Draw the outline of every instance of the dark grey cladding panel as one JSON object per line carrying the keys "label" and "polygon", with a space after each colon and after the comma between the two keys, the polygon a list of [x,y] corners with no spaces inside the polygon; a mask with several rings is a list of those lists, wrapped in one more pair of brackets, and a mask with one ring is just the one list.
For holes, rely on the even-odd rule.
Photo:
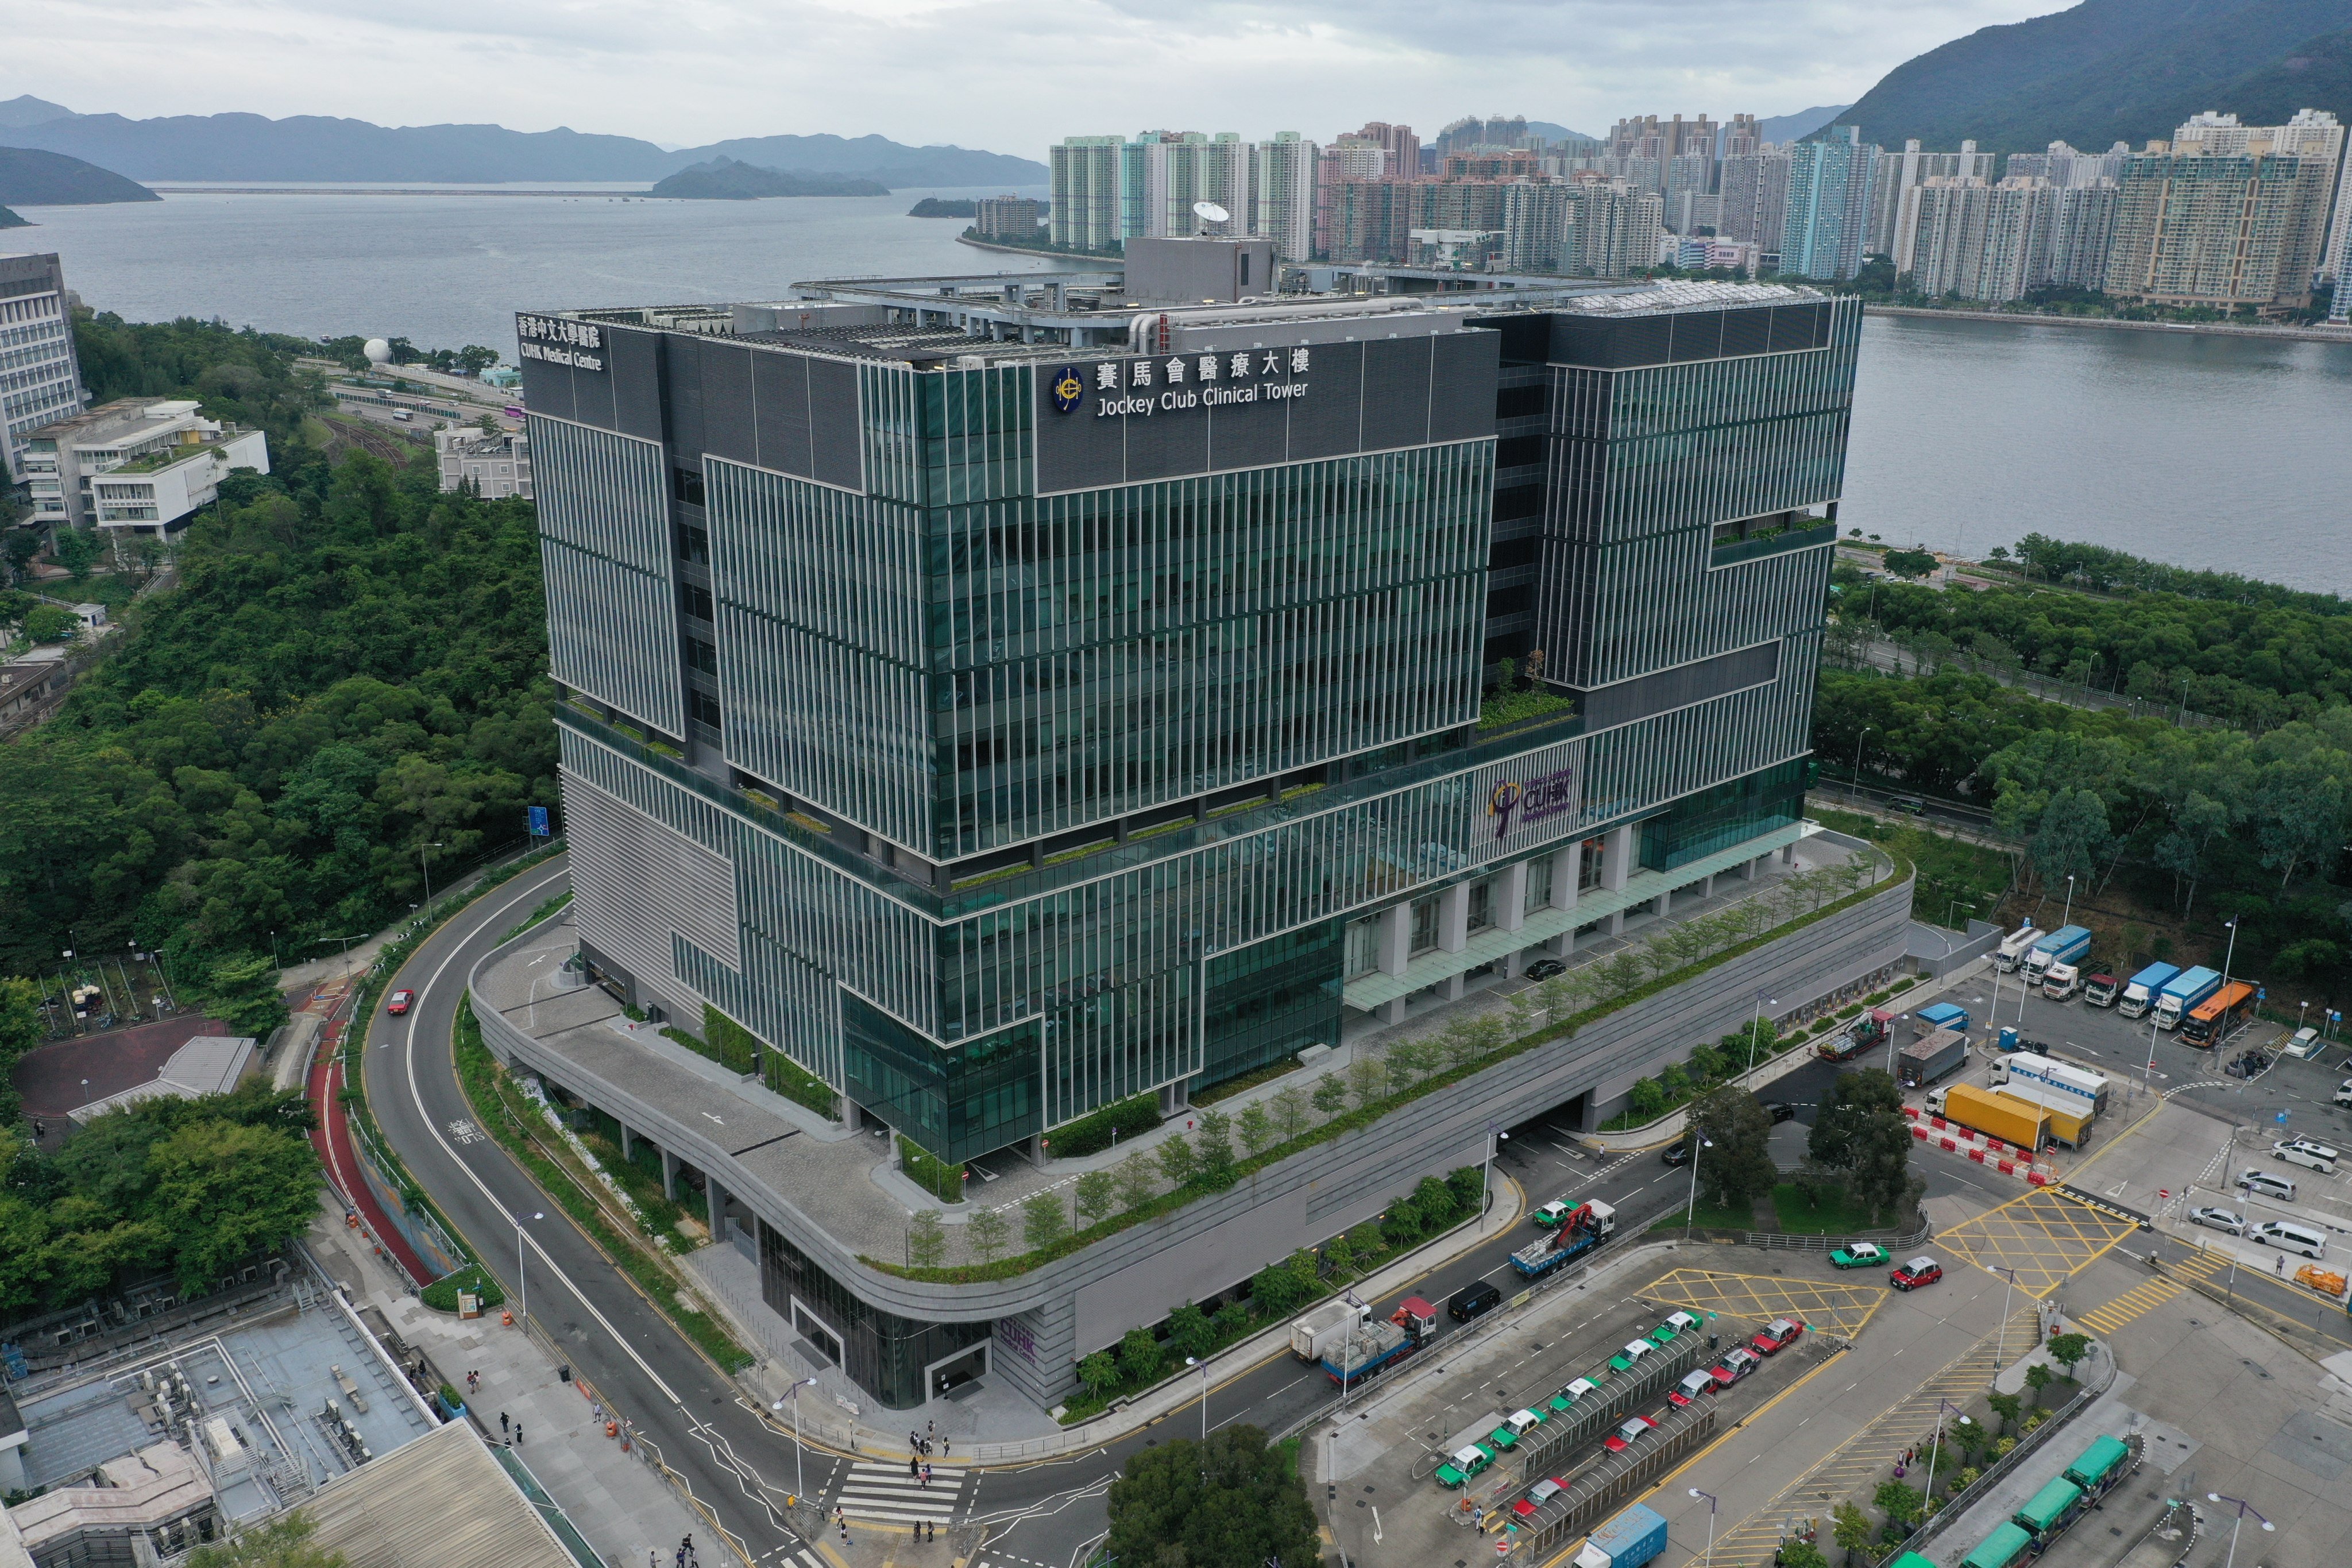
{"label": "dark grey cladding panel", "polygon": [[668,334],[663,359],[666,401],[668,411],[671,448],[674,460],[693,463],[708,449],[702,383],[702,341],[691,334],[673,333]]}
{"label": "dark grey cladding panel", "polygon": [[1590,731],[1617,726],[1778,679],[1781,643],[1776,640],[1587,691],[1583,698],[1586,730]]}
{"label": "dark grey cladding panel", "polygon": [[[1205,422],[1210,432],[1209,468],[1213,471],[1264,467],[1279,464],[1285,460],[1287,437],[1285,422],[1280,416],[1267,417],[1267,410],[1255,406],[1234,409],[1208,411]],[[1117,426],[1118,420],[1098,420],[1097,424]],[[1073,419],[1086,416],[1074,414]]]}
{"label": "dark grey cladding panel", "polygon": [[532,413],[575,421],[583,419],[573,391],[573,373],[569,367],[527,359],[521,361],[522,385],[525,404]]}
{"label": "dark grey cladding panel", "polygon": [[1723,311],[1693,311],[1675,314],[1670,319],[1674,327],[1671,353],[1673,360],[1679,362],[1710,360],[1720,356],[1723,332]]}
{"label": "dark grey cladding panel", "polygon": [[1363,343],[1364,383],[1361,425],[1361,447],[1368,451],[1422,445],[1430,439],[1430,406],[1433,388],[1431,337],[1413,339],[1375,340]]}
{"label": "dark grey cladding panel", "polygon": [[[1196,410],[1184,414],[1164,414],[1097,422],[1122,425],[1125,432],[1125,477],[1129,482],[1141,482],[1204,472],[1210,464],[1209,419]],[[1084,412],[1070,417],[1088,417]]]}
{"label": "dark grey cladding panel", "polygon": [[1614,369],[1665,363],[1670,360],[1674,318],[1670,315],[1631,318],[1612,323],[1607,363]]}
{"label": "dark grey cladding panel", "polygon": [[652,331],[609,327],[604,328],[609,375],[614,386],[615,428],[628,436],[656,442],[665,440],[661,392],[661,363],[664,353],[662,334]]}
{"label": "dark grey cladding panel", "polygon": [[[1292,461],[1342,456],[1359,450],[1365,358],[1361,343],[1316,344],[1311,350],[1312,368],[1307,378],[1308,395],[1287,402],[1287,458]],[[1133,437],[1130,434],[1130,473],[1132,469]],[[1277,420],[1282,415],[1269,410]]]}
{"label": "dark grey cladding panel", "polygon": [[1525,315],[1470,323],[1475,329],[1494,331],[1501,341],[1500,356],[1504,363],[1519,364],[1544,363],[1558,358],[1552,352],[1553,340],[1566,323],[1564,318],[1546,315]]}
{"label": "dark grey cladding panel", "polygon": [[1428,440],[1439,443],[1494,436],[1499,344],[1491,333],[1462,332],[1432,339],[1433,359]]}
{"label": "dark grey cladding panel", "polygon": [[752,378],[756,414],[757,466],[804,478],[814,473],[809,425],[808,360],[804,355],[769,351],[751,353]]}
{"label": "dark grey cladding panel", "polygon": [[1769,347],[1771,310],[1768,307],[1723,311],[1723,332],[1721,353],[1724,357],[1736,357],[1762,353]]}
{"label": "dark grey cladding panel", "polygon": [[1774,307],[1769,349],[1779,352],[1815,348],[1827,342],[1829,310],[1823,302]]}
{"label": "dark grey cladding panel", "polygon": [[820,482],[855,490],[865,488],[858,374],[856,365],[841,361],[812,357],[809,362],[809,392],[813,455],[813,478]]}
{"label": "dark grey cladding panel", "polygon": [[700,343],[706,453],[746,464],[758,461],[754,426],[754,395],[751,362],[756,352],[746,345],[710,339]]}

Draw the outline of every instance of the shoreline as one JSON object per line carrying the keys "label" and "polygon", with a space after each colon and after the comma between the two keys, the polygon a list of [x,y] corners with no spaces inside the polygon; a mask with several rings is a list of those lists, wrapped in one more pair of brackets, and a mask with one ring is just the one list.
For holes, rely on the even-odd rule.
{"label": "shoreline", "polygon": [[1943,319],[2023,325],[2051,325],[2129,330],[2171,333],[2198,333],[2264,339],[2352,344],[2352,329],[2294,325],[2271,326],[2229,323],[2181,323],[2130,321],[2118,319],[1998,311],[1952,310],[1868,304],[1864,314],[1924,319]]}

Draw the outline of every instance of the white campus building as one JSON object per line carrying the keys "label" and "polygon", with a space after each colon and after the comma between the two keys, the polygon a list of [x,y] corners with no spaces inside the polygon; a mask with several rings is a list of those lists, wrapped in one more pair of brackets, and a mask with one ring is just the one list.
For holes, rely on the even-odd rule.
{"label": "white campus building", "polygon": [[162,533],[178,530],[197,510],[215,500],[219,482],[236,468],[268,473],[269,460],[265,434],[201,416],[196,401],[134,398],[118,400],[37,428],[27,440],[20,460],[38,523]]}

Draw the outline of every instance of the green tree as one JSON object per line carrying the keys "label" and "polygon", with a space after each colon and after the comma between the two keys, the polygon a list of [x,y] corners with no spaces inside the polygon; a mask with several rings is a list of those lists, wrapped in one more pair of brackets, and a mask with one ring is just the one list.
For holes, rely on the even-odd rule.
{"label": "green tree", "polygon": [[1833,1505],[1832,1512],[1833,1540],[1845,1554],[1845,1560],[1850,1564],[1856,1553],[1867,1551],[1871,1544],[1871,1527],[1867,1518],[1859,1508],[1849,1500],[1841,1500]]}
{"label": "green tree", "polygon": [[1261,1316],[1277,1321],[1288,1316],[1311,1297],[1316,1285],[1311,1276],[1303,1277],[1289,1258],[1264,1267],[1252,1279],[1250,1298]]}
{"label": "green tree", "polygon": [[2029,853],[2045,885],[2057,886],[2070,874],[2088,879],[2113,842],[2105,805],[2096,791],[2087,788],[2063,789],[2051,799],[2029,844]]}
{"label": "green tree", "polygon": [[21,622],[24,635],[35,643],[71,642],[79,638],[82,626],[80,619],[70,610],[57,605],[37,604],[26,613]]}
{"label": "green tree", "polygon": [[1892,1076],[1881,1068],[1870,1068],[1836,1076],[1808,1134],[1808,1155],[1831,1171],[1851,1170],[1856,1156],[1857,1140],[1873,1113],[1890,1113],[1899,1118],[1902,1107],[1901,1089]]}
{"label": "green tree", "polygon": [[1907,1528],[1922,1518],[1923,1493],[1903,1482],[1891,1480],[1880,1484],[1874,1494],[1874,1504],[1892,1524]]}
{"label": "green tree", "polygon": [[2068,1381],[2074,1381],[2076,1366],[2089,1354],[2092,1342],[2088,1336],[2080,1332],[2069,1332],[2052,1337],[2045,1346],[2052,1359],[2062,1364]]}
{"label": "green tree", "polygon": [[1198,1170],[1198,1156],[1192,1144],[1184,1138],[1172,1136],[1164,1140],[1159,1147],[1158,1155],[1161,1172],[1172,1187],[1183,1187],[1192,1180]]}
{"label": "green tree", "polygon": [[1215,1331],[1220,1340],[1228,1342],[1237,1340],[1246,1331],[1250,1322],[1249,1308],[1239,1300],[1229,1300],[1219,1307],[1214,1316]]}
{"label": "green tree", "polygon": [[1111,1170],[1098,1169],[1082,1173],[1075,1184],[1075,1202],[1078,1214],[1090,1224],[1108,1218],[1118,1203],[1118,1179]]}
{"label": "green tree", "polygon": [[1668,1097],[1657,1079],[1644,1078],[1634,1080],[1628,1092],[1628,1109],[1636,1124],[1653,1121],[1664,1112],[1668,1103]]}
{"label": "green tree", "polygon": [[5,559],[8,580],[18,586],[34,582],[33,563],[40,550],[40,537],[37,531],[20,528],[7,530],[5,534]]}
{"label": "green tree", "polygon": [[1781,1543],[1776,1560],[1781,1568],[1828,1568],[1827,1559],[1814,1543],[1799,1539],[1790,1539]]}
{"label": "green tree", "polygon": [[1000,1210],[992,1208],[979,1208],[967,1218],[965,1228],[967,1243],[983,1263],[992,1262],[1005,1247],[1010,1237],[1010,1224]]}
{"label": "green tree", "polygon": [[1155,1380],[1160,1372],[1164,1358],[1163,1351],[1149,1329],[1139,1327],[1129,1330],[1122,1338],[1118,1347],[1118,1360],[1123,1376],[1130,1385],[1140,1387]]}
{"label": "green tree", "polygon": [[1241,1425],[1213,1435],[1206,1446],[1181,1437],[1133,1453],[1108,1490],[1107,1553],[1123,1563],[1184,1568],[1320,1568],[1321,1542],[1297,1465],[1257,1427]]}
{"label": "green tree", "polygon": [[2046,1364],[2037,1361],[2026,1368],[2024,1381],[2032,1394],[2032,1403],[2037,1411],[2042,1405],[2044,1391],[2055,1379]]}
{"label": "green tree", "polygon": [[1214,1343],[1215,1332],[1208,1318],[1198,1306],[1187,1300],[1170,1312],[1167,1326],[1167,1343],[1174,1354],[1195,1358],[1205,1356]]}
{"label": "green tree", "polygon": [[1098,1398],[1105,1395],[1121,1381],[1118,1367],[1113,1356],[1107,1352],[1098,1351],[1083,1357],[1077,1368],[1077,1374],[1081,1383]]}
{"label": "green tree", "polygon": [[1347,1065],[1346,1073],[1349,1093],[1359,1110],[1377,1102],[1387,1090],[1389,1076],[1386,1065],[1378,1056],[1361,1052]]}
{"label": "green tree", "polygon": [[1692,1120],[1701,1137],[1714,1144],[1700,1163],[1699,1178],[1714,1205],[1738,1209],[1770,1193],[1778,1176],[1769,1148],[1770,1117],[1752,1093],[1742,1088],[1727,1085],[1708,1093],[1693,1105]]}
{"label": "green tree", "polygon": [[1139,1150],[1127,1155],[1116,1169],[1119,1205],[1123,1211],[1132,1211],[1150,1200],[1155,1194],[1158,1183],[1149,1156]]}
{"label": "green tree", "polygon": [[263,1525],[245,1530],[223,1540],[196,1547],[186,1558],[186,1568],[342,1568],[347,1560],[341,1553],[322,1549],[314,1542],[315,1524],[307,1515],[297,1512]]}
{"label": "green tree", "polygon": [[1311,1096],[1313,1107],[1327,1117],[1335,1115],[1345,1107],[1348,1096],[1347,1086],[1335,1072],[1326,1071],[1318,1077]]}
{"label": "green tree", "polygon": [[1459,1215],[1466,1215],[1483,1211],[1486,1177],[1485,1168],[1478,1166],[1464,1166],[1450,1172],[1445,1179],[1445,1184],[1451,1193],[1454,1213]]}
{"label": "green tree", "polygon": [[265,954],[244,953],[225,958],[214,963],[201,1000],[205,1010],[240,1033],[263,1040],[291,1016],[278,990],[278,972],[274,963]]}
{"label": "green tree", "polygon": [[104,547],[95,530],[68,526],[57,531],[51,552],[57,563],[67,570],[73,582],[79,584],[86,580],[104,552]]}
{"label": "green tree", "polygon": [[1254,1158],[1275,1141],[1274,1122],[1265,1105],[1260,1102],[1253,1101],[1242,1109],[1235,1119],[1238,1134],[1248,1155]]}
{"label": "green tree", "polygon": [[184,1289],[194,1289],[263,1250],[278,1247],[305,1231],[314,1216],[321,1173],[312,1151],[299,1136],[278,1129],[224,1123],[191,1123],[158,1141],[147,1153],[154,1186],[153,1213],[172,1229],[175,1274]]}
{"label": "green tree", "polygon": [[1059,1191],[1045,1191],[1034,1194],[1022,1202],[1024,1241],[1026,1250],[1041,1253],[1060,1242],[1068,1233],[1068,1217]]}
{"label": "green tree", "polygon": [[1201,1181],[1212,1190],[1221,1191],[1231,1187],[1235,1180],[1234,1159],[1230,1142],[1231,1118],[1224,1113],[1213,1110],[1202,1110],[1198,1117],[1198,1165]]}
{"label": "green tree", "polygon": [[1309,1100],[1305,1090],[1296,1084],[1286,1086],[1276,1093],[1269,1101],[1273,1120],[1282,1140],[1286,1142],[1298,1136],[1308,1124]]}
{"label": "green tree", "polygon": [[40,1044],[46,1032],[40,987],[31,981],[19,977],[0,978],[0,1138],[5,1138],[21,1112],[21,1100],[11,1077],[19,1059]]}
{"label": "green tree", "polygon": [[911,1216],[908,1230],[907,1255],[909,1265],[919,1268],[938,1267],[945,1258],[947,1241],[940,1210],[924,1209]]}
{"label": "green tree", "polygon": [[2022,1404],[2021,1396],[2014,1394],[1997,1394],[1988,1395],[1988,1405],[2002,1423],[2001,1432],[2004,1436],[2012,1428],[2021,1417]]}

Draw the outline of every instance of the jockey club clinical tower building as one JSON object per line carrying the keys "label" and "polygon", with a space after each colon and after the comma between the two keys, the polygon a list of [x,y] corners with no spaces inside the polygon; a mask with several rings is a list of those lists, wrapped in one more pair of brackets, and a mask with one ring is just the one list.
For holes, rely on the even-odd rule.
{"label": "jockey club clinical tower building", "polygon": [[[1441,294],[1249,292],[1250,242],[1164,241],[1129,271],[805,285],[782,304],[580,310],[520,317],[582,958],[610,992],[650,1016],[700,1033],[708,1006],[756,1037],[740,1085],[646,1030],[490,1031],[494,1046],[699,1176],[719,1233],[757,1254],[767,1303],[886,1406],[908,1407],[961,1376],[990,1374],[1051,1405],[1073,1390],[1075,1361],[1486,1152],[1489,1127],[1558,1110],[1590,1128],[1643,1075],[1747,1018],[1760,994],[1794,1005],[1881,971],[1902,952],[1907,887],[1866,900],[1189,1206],[1004,1280],[940,1284],[896,1271],[912,1187],[878,1126],[950,1164],[1026,1171],[1073,1118],[1147,1093],[1172,1114],[1206,1087],[1380,1030],[1715,888],[1715,878],[1767,875],[1803,836],[1810,722],[1860,330],[1859,302],[1779,286],[1528,287]],[[1513,722],[1481,723],[1502,659],[1558,700]],[[1141,273],[1206,258],[1241,281],[1162,303]],[[832,1121],[772,1093],[803,1072],[841,1097]]]}

